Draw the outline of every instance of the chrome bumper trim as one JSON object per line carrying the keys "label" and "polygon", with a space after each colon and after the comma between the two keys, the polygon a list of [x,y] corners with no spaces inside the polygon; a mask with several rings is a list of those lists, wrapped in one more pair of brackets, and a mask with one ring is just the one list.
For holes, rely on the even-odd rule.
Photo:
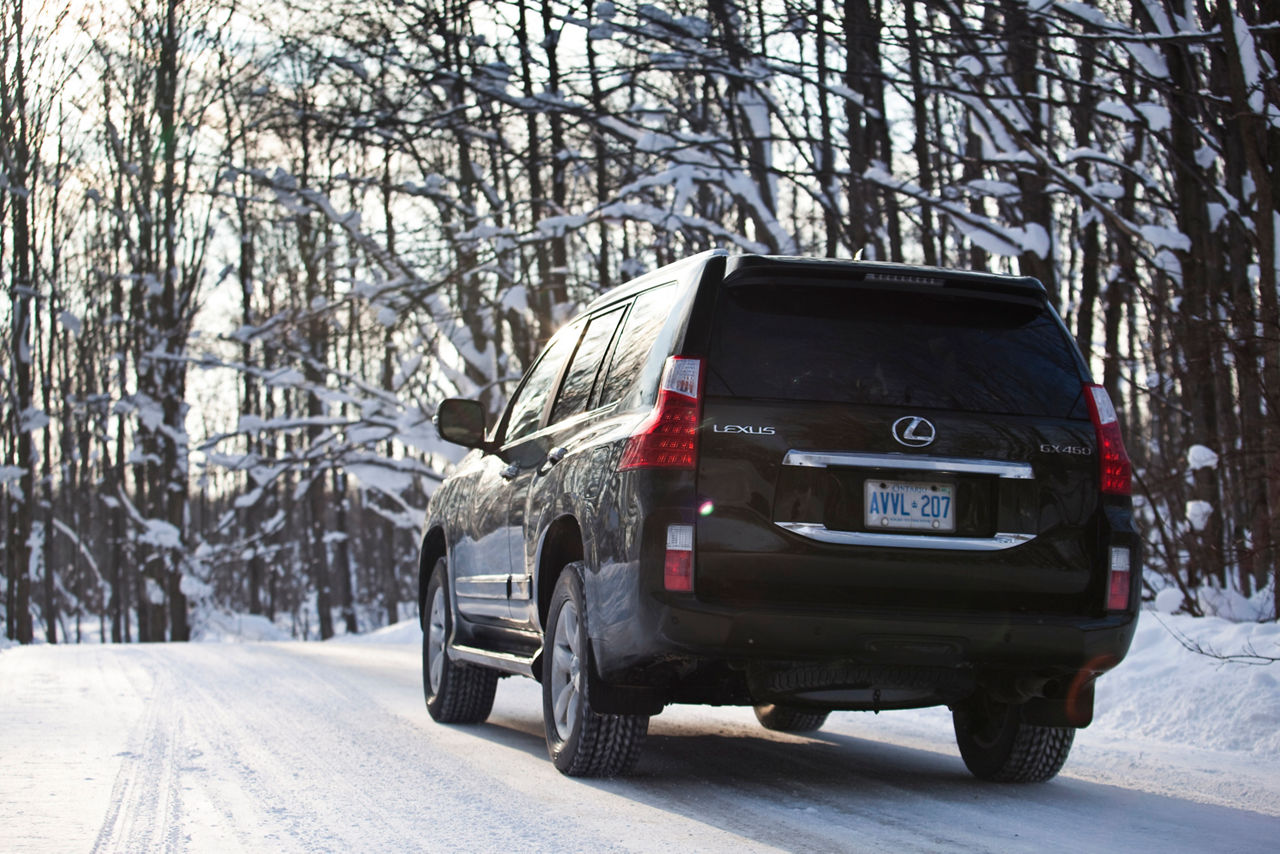
{"label": "chrome bumper trim", "polygon": [[996,475],[1001,478],[1027,480],[1034,479],[1032,465],[1026,463],[943,457],[921,456],[902,454],[878,454],[789,450],[782,461],[784,465],[804,467],[850,467],[921,471],[944,473]]}
{"label": "chrome bumper trim", "polygon": [[1034,539],[1035,534],[997,533],[990,538],[959,537],[894,533],[880,533],[832,530],[819,523],[793,522],[774,522],[777,526],[802,537],[829,544],[963,551],[999,551],[1022,545]]}

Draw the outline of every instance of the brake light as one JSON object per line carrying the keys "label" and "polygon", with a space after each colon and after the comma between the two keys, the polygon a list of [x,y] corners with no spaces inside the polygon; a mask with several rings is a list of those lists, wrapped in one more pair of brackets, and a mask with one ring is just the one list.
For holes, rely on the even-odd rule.
{"label": "brake light", "polygon": [[1130,578],[1131,573],[1129,548],[1113,547],[1110,550],[1110,561],[1109,565],[1107,606],[1107,610],[1127,610],[1129,602]]}
{"label": "brake light", "polygon": [[1096,433],[1100,467],[1100,488],[1103,493],[1126,496],[1131,495],[1131,464],[1122,440],[1117,413],[1104,387],[1093,384],[1086,384],[1086,397]]}
{"label": "brake light", "polygon": [[665,364],[654,410],[628,439],[619,466],[620,470],[639,468],[661,468],[694,469],[697,461],[697,430],[701,415],[701,399],[702,361],[695,358],[670,357]]}
{"label": "brake light", "polygon": [[691,592],[692,585],[693,525],[668,525],[664,567],[664,588],[670,591]]}

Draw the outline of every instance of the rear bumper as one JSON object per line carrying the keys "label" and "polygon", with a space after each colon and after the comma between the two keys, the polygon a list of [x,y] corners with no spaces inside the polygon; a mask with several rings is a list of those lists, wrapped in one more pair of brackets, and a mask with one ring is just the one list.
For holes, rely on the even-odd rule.
{"label": "rear bumper", "polygon": [[632,681],[652,665],[665,662],[752,664],[762,662],[801,664],[837,660],[873,665],[966,669],[975,673],[1002,672],[1052,677],[1090,673],[1097,675],[1116,665],[1127,652],[1136,628],[1136,614],[1118,614],[1100,618],[1074,618],[1057,615],[998,614],[963,614],[936,612],[860,613],[801,612],[709,606],[694,599],[668,596],[644,609],[645,619],[612,625],[598,635],[593,630],[593,644],[599,675]]}
{"label": "rear bumper", "polygon": [[[665,499],[645,508],[639,538],[598,550],[585,579],[594,675],[607,685],[648,691],[651,701],[744,704],[772,696],[836,708],[901,708],[950,703],[980,689],[1006,702],[1059,701],[1086,692],[1095,677],[1119,663],[1127,653],[1136,629],[1136,610],[1103,615],[1089,606],[1103,601],[1104,569],[1094,565],[1110,546],[1132,538],[1131,516],[1118,510],[1094,518],[1095,535],[1039,536],[1036,543],[991,553],[949,553],[944,560],[918,549],[864,549],[805,543],[770,524],[734,524],[730,514],[720,512],[697,523],[691,505]],[[663,558],[668,524],[705,524],[718,518],[714,550],[703,543],[695,559],[694,594],[663,590]],[[1131,566],[1141,567],[1135,546]],[[856,570],[857,587],[850,587],[851,570]],[[1139,571],[1133,573],[1135,603]]]}

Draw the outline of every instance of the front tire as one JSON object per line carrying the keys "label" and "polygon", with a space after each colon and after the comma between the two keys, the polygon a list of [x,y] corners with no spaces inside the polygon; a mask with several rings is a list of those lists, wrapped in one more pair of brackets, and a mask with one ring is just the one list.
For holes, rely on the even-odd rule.
{"label": "front tire", "polygon": [[581,574],[584,565],[579,562],[567,565],[557,582],[550,605],[544,638],[542,683],[544,723],[549,754],[556,768],[569,777],[608,777],[626,774],[635,765],[646,734],[649,720],[647,715],[598,714],[590,707],[587,614]]}
{"label": "front tire", "polygon": [[427,609],[423,627],[423,682],[427,709],[433,720],[442,723],[473,724],[485,721],[492,710],[499,674],[492,670],[454,662],[449,657],[447,648],[452,629],[453,617],[448,594],[447,566],[444,557],[436,562],[427,589],[425,599]]}
{"label": "front tire", "polygon": [[756,704],[754,708],[755,715],[762,726],[773,731],[798,733],[817,731],[824,725],[829,715],[828,711],[813,711],[801,707],[782,704]]}
{"label": "front tire", "polygon": [[953,710],[953,720],[957,743],[966,766],[979,779],[997,782],[1033,783],[1046,781],[1056,776],[1066,761],[1074,739],[1075,727],[1048,727],[1024,723],[1024,706],[1000,703],[982,696]]}

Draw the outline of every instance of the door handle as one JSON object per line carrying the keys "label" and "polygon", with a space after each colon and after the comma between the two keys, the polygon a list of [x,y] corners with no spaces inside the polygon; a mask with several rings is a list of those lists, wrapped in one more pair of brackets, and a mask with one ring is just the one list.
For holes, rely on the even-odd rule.
{"label": "door handle", "polygon": [[539,467],[538,472],[539,476],[546,475],[554,465],[564,459],[568,452],[566,448],[558,446],[551,449],[548,453],[546,458]]}

